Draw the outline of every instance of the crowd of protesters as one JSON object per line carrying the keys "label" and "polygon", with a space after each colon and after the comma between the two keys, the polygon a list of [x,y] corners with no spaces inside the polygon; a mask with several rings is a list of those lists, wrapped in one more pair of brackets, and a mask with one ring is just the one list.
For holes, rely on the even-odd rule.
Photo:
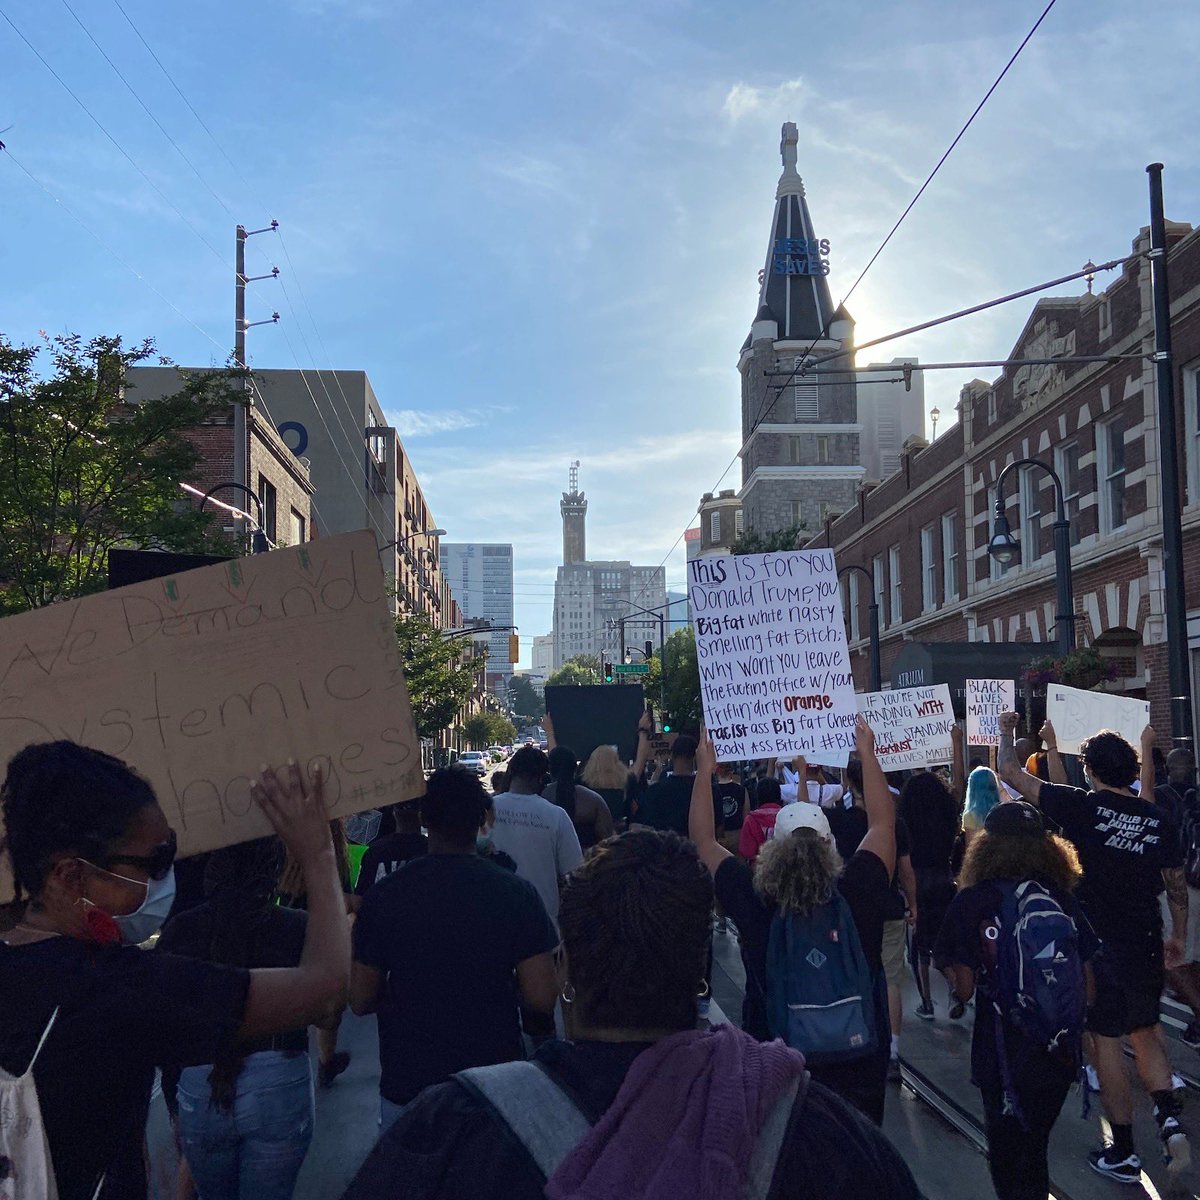
{"label": "crowd of protesters", "polygon": [[[348,1200],[505,1197],[916,1197],[911,1172],[881,1132],[890,1084],[898,1080],[906,975],[914,973],[917,1018],[974,1019],[969,1075],[980,1090],[994,1188],[1001,1200],[1047,1197],[1049,1136],[1084,1059],[1093,1069],[1109,1134],[1089,1165],[1119,1183],[1142,1178],[1124,1040],[1152,1102],[1161,1153],[1174,1180],[1189,1168],[1190,1150],[1158,1020],[1167,979],[1196,1015],[1183,1040],[1200,1046],[1200,892],[1184,870],[1200,813],[1191,754],[1175,751],[1155,769],[1152,729],[1137,748],[1106,730],[1081,745],[1082,788],[1072,786],[1051,725],[1016,743],[1017,714],[1004,714],[995,768],[967,763],[958,730],[949,767],[886,776],[861,718],[850,763],[838,772],[811,762],[719,763],[705,733],[679,735],[660,759],[647,713],[630,762],[606,744],[579,759],[546,722],[549,753],[526,745],[485,783],[454,766],[433,772],[422,797],[385,811],[352,879],[342,823],[326,820],[320,775],[306,781],[294,764],[261,771],[252,791],[277,834],[192,861],[191,886],[176,890],[174,834],[150,787],[121,761],[66,741],[30,746],[9,763],[0,798],[17,897],[0,948],[0,1196],[141,1200],[148,1195],[144,1130],[157,1071],[180,1151],[179,1196],[210,1200],[288,1200],[314,1135],[314,1083],[331,1086],[350,1061],[336,1040],[344,1011],[378,1014],[380,1139],[346,1193]],[[747,979],[738,1026],[710,1019],[714,936],[735,941]],[[315,1073],[308,1053],[310,1025],[319,1049]]]}

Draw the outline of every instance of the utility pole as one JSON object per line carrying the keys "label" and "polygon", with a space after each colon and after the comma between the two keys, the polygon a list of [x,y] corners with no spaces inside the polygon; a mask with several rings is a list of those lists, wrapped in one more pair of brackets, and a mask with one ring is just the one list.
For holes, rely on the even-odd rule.
{"label": "utility pole", "polygon": [[1150,201],[1150,265],[1155,331],[1155,354],[1160,456],[1161,501],[1163,530],[1164,601],[1173,743],[1176,748],[1193,749],[1193,720],[1188,653],[1186,593],[1183,572],[1181,513],[1181,491],[1179,485],[1178,454],[1166,234],[1162,181],[1162,163],[1148,165]]}
{"label": "utility pole", "polygon": [[[246,320],[245,296],[247,282],[270,278],[278,278],[280,271],[276,266],[266,275],[251,277],[246,276],[245,250],[247,237],[278,229],[278,221],[272,220],[269,227],[248,232],[240,223],[236,228],[235,265],[235,333],[234,356],[236,367],[243,373],[241,385],[245,394],[244,402],[234,405],[233,478],[238,485],[251,490],[249,463],[249,412],[253,405],[253,393],[246,360],[246,332],[251,326],[279,322],[279,312],[274,312],[270,321],[250,322]],[[238,521],[238,533],[244,533],[244,521]]]}

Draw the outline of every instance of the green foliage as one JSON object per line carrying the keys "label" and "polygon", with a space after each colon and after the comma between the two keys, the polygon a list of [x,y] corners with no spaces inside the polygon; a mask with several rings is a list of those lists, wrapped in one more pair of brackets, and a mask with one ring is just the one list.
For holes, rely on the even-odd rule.
{"label": "green foliage", "polygon": [[[201,514],[186,503],[178,485],[192,474],[200,458],[186,434],[235,401],[234,376],[225,370],[180,376],[180,391],[165,398],[127,403],[121,392],[128,369],[155,355],[151,341],[126,349],[117,337],[99,337],[85,343],[76,334],[47,339],[43,346],[15,346],[0,334],[0,611],[22,611],[104,589],[109,549],[116,547],[194,552],[234,550],[212,526],[212,513]],[[38,360],[44,354],[51,358],[52,372],[40,375]]]}
{"label": "green foliage", "polygon": [[502,714],[492,711],[484,711],[474,715],[466,721],[463,727],[463,735],[472,748],[481,749],[494,744],[510,744],[516,737],[516,729],[512,722]]}
{"label": "green foliage", "polygon": [[518,718],[525,724],[535,724],[545,715],[544,697],[540,695],[529,679],[521,675],[513,675],[509,685],[509,696]]}
{"label": "green foliage", "polygon": [[1103,658],[1095,647],[1080,647],[1062,657],[1046,656],[1031,661],[1024,674],[1027,681],[1034,686],[1043,686],[1050,683],[1057,683],[1086,690],[1094,687],[1099,683],[1115,679],[1118,674],[1118,662]]}
{"label": "green foliage", "polygon": [[690,625],[673,633],[665,640],[666,682],[665,695],[662,691],[662,661],[657,652],[650,662],[650,672],[643,679],[647,701],[658,706],[661,694],[665,704],[665,712],[675,730],[697,731],[703,719],[699,673],[694,630]]}
{"label": "green foliage", "polygon": [[546,682],[546,686],[574,686],[600,684],[602,680],[601,674],[602,666],[600,660],[595,655],[578,655],[566,661],[560,669],[550,675]]}
{"label": "green foliage", "polygon": [[803,523],[765,534],[752,530],[746,530],[735,541],[731,551],[736,555],[775,552],[796,549],[807,533],[807,526]]}
{"label": "green foliage", "polygon": [[461,638],[447,639],[436,625],[421,614],[404,614],[396,619],[396,634],[402,664],[410,695],[417,734],[422,738],[433,737],[451,725],[459,711],[473,692],[479,676],[486,668],[486,655],[463,657],[467,648]]}

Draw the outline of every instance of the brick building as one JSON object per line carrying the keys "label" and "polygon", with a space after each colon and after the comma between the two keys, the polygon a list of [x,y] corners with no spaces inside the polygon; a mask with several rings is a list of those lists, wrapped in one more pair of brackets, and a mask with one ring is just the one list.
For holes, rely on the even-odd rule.
{"label": "brick building", "polygon": [[842,587],[858,684],[866,682],[869,591],[880,603],[883,679],[896,685],[913,647],[975,643],[1048,643],[1054,641],[1055,581],[1051,526],[1056,518],[1054,485],[1046,471],[1023,467],[1006,482],[1007,516],[1021,547],[1021,563],[1004,569],[988,553],[997,476],[1007,463],[1032,457],[1054,468],[1063,482],[1071,535],[1077,646],[1092,646],[1115,663],[1116,680],[1103,685],[1113,692],[1151,699],[1155,727],[1169,731],[1168,653],[1186,654],[1193,669],[1200,645],[1200,236],[1189,225],[1169,224],[1168,236],[1178,424],[1186,493],[1178,498],[1183,514],[1189,646],[1167,646],[1163,604],[1161,503],[1148,233],[1143,228],[1118,276],[1102,293],[1039,299],[1010,355],[1015,360],[1112,354],[1111,361],[1009,367],[993,383],[975,380],[961,390],[957,422],[931,444],[909,437],[897,472],[877,485],[862,484],[847,512],[829,519],[810,545],[834,547],[840,570],[854,563],[871,575],[871,589],[857,572],[848,573]]}
{"label": "brick building", "polygon": [[[297,545],[318,535],[313,502],[314,489],[307,460],[298,457],[257,409],[248,410],[246,425],[246,449],[249,484],[263,504],[263,529],[273,546]],[[237,480],[234,471],[235,430],[234,409],[230,406],[188,435],[202,457],[194,475],[184,481],[204,493],[219,484]],[[124,398],[129,402],[169,395],[179,390],[181,369],[173,367],[136,367],[128,373]],[[213,498],[236,507],[257,518],[257,509],[244,493],[232,488],[216,492]],[[233,518],[223,523],[232,528]]]}

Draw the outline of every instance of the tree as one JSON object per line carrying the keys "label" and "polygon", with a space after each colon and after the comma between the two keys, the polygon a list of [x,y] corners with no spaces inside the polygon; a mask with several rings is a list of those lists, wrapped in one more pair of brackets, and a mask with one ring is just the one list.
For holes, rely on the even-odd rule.
{"label": "tree", "polygon": [[516,738],[516,728],[508,718],[494,711],[484,711],[470,717],[463,726],[463,734],[469,745],[475,748],[483,748],[493,744],[510,743]]}
{"label": "tree", "polygon": [[513,675],[510,681],[509,688],[510,699],[517,715],[525,724],[536,724],[546,712],[544,698],[540,695],[529,679],[521,675]]}
{"label": "tree", "polygon": [[566,661],[559,670],[551,674],[546,682],[546,686],[571,686],[601,684],[601,662],[595,655],[578,655]]}
{"label": "tree", "polygon": [[796,549],[808,533],[805,523],[801,523],[768,533],[760,533],[754,530],[747,530],[735,540],[731,551],[736,555],[759,553],[777,552]]}
{"label": "tree", "polygon": [[435,624],[421,614],[405,614],[397,617],[395,629],[404,673],[410,695],[417,734],[423,738],[433,737],[450,726],[460,710],[475,689],[479,677],[486,668],[486,655],[464,657],[465,647],[461,638],[446,638]]}
{"label": "tree", "polygon": [[662,660],[656,652],[650,663],[650,672],[644,679],[645,692],[649,702],[657,704],[661,694],[665,703],[665,714],[676,731],[683,729],[698,730],[703,718],[699,673],[694,630],[690,625],[669,635],[665,644],[666,666],[666,688],[662,689]]}
{"label": "tree", "polygon": [[[154,356],[151,341],[126,349],[118,337],[99,337],[85,343],[76,335],[62,335],[37,346],[15,346],[0,335],[0,610],[19,611],[102,590],[106,583],[108,550],[115,547],[185,551],[234,550],[212,525],[212,516],[182,504],[179,484],[194,472],[200,456],[187,434],[240,398],[231,371],[195,372],[181,377],[180,390],[169,397],[130,403],[122,392],[129,368]],[[38,358],[48,352],[54,369],[48,376],[38,374]]]}

